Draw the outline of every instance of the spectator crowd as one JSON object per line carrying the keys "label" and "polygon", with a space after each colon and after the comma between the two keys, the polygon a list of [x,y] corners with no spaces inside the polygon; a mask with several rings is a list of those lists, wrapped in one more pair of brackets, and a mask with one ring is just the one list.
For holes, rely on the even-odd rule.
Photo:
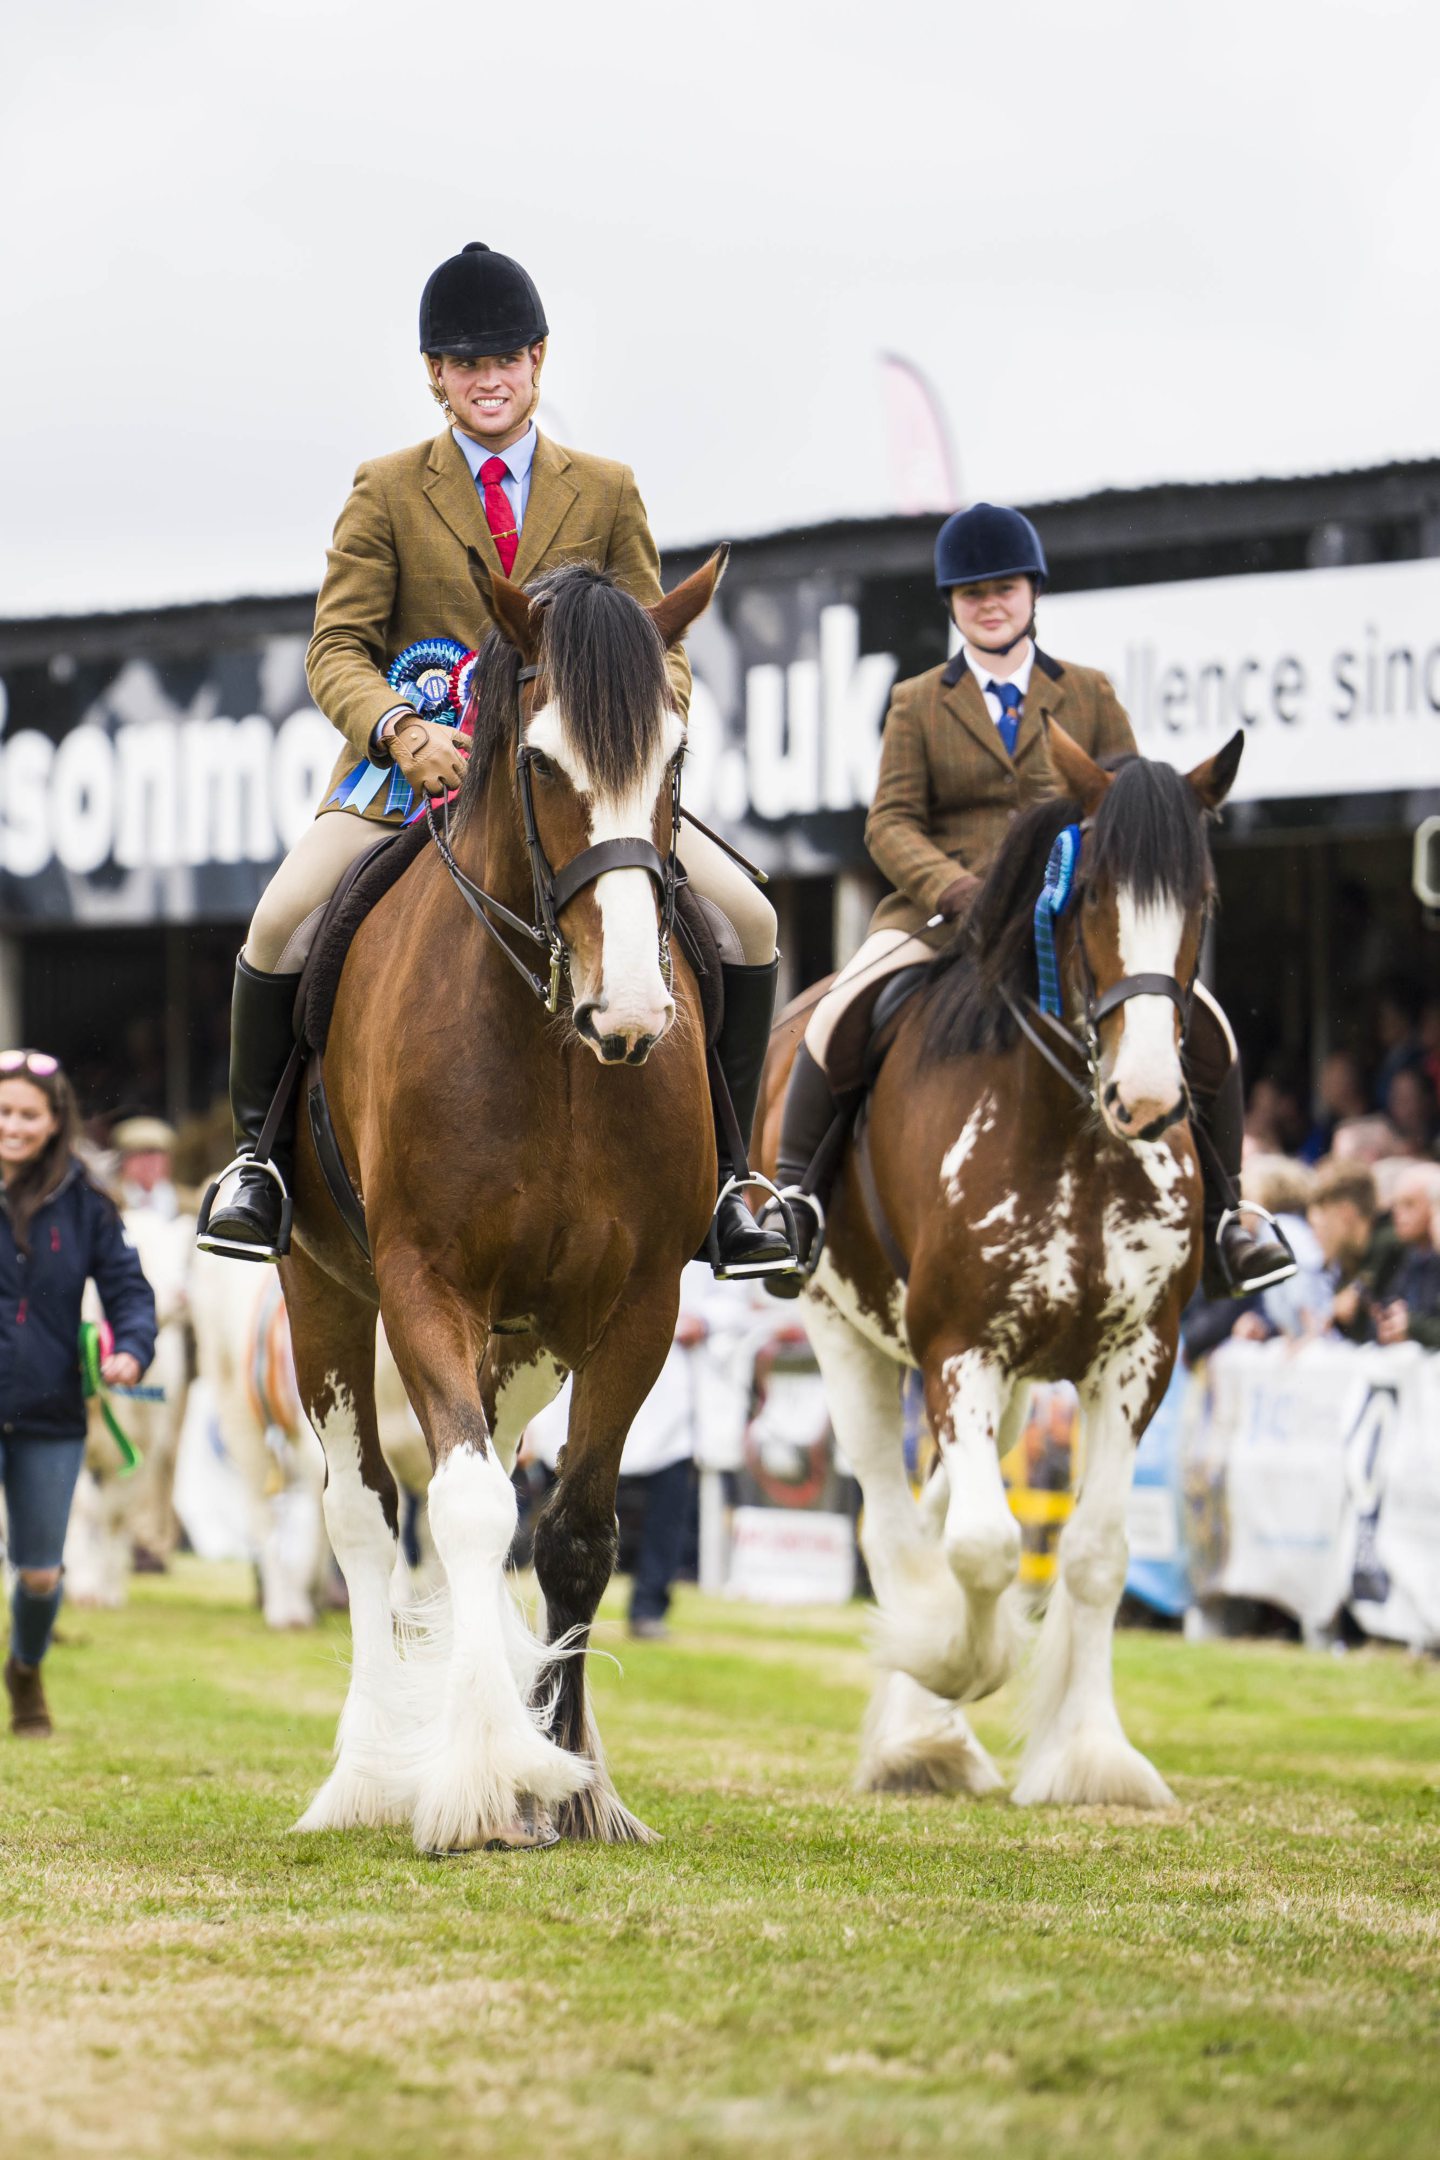
{"label": "spectator crowd", "polygon": [[1440,1351],[1440,997],[1424,1000],[1395,985],[1378,1002],[1376,1054],[1370,1066],[1352,1049],[1334,1050],[1322,1064],[1313,1116],[1305,1118],[1298,1091],[1271,1074],[1255,1081],[1247,1108],[1244,1195],[1277,1216],[1299,1263],[1296,1278],[1250,1300],[1211,1302],[1197,1296],[1185,1318],[1185,1348],[1192,1361],[1232,1335],[1241,1339],[1342,1337],[1358,1343],[1414,1344]]}

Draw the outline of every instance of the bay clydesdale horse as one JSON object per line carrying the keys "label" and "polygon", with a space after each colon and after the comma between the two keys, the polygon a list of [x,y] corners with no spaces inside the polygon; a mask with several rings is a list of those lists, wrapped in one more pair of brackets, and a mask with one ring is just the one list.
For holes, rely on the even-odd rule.
{"label": "bay clydesdale horse", "polygon": [[[648,611],[588,566],[565,566],[525,593],[497,579],[489,601],[498,627],[479,654],[474,735],[450,854],[429,846],[361,923],[345,964],[326,1046],[326,1084],[340,1150],[364,1205],[373,1273],[330,1203],[307,1132],[298,1154],[295,1252],[282,1266],[301,1395],[327,1455],[326,1525],[349,1587],[354,1662],[332,1771],[297,1827],[314,1830],[404,1819],[424,1851],[551,1842],[559,1834],[621,1840],[649,1837],[614,1794],[586,1702],[584,1647],[616,1554],[615,1489],[622,1443],[672,1344],[681,1270],[703,1241],[714,1200],[716,1161],[695,979],[669,944],[682,723],[663,658],[713,596],[723,552]],[[431,1649],[396,1639],[390,1588],[397,1564],[396,1488],[377,1441],[374,1376],[377,1309],[435,1465],[428,1505],[448,1603]],[[521,1432],[572,1370],[576,1379],[560,1478],[535,1533],[535,1567],[544,1602],[544,1642],[524,1628],[503,1576],[517,1518],[510,1473]]]}
{"label": "bay clydesdale horse", "polygon": [[[1205,825],[1234,782],[1242,736],[1187,775],[1138,756],[1106,772],[1053,726],[1051,752],[1066,796],[1031,808],[1013,825],[964,929],[901,1014],[868,1106],[867,1167],[851,1144],[830,1203],[827,1244],[804,1299],[805,1320],[825,1379],[835,1433],[864,1490],[863,1546],[879,1602],[875,1649],[881,1670],[862,1745],[862,1786],[986,1792],[1002,1782],[958,1705],[991,1693],[1010,1676],[1023,1643],[1015,1589],[1021,1540],[998,1464],[1019,1433],[1031,1380],[1073,1380],[1084,1416],[1084,1476],[1036,1649],[1016,1801],[1164,1805],[1172,1798],[1160,1774],[1125,1738],[1113,1696],[1110,1637],[1127,1570],[1125,1517],[1135,1445],[1166,1391],[1176,1356],[1180,1316],[1201,1269],[1201,1185],[1179,1052],[1213,883]],[[1080,826],[1079,884],[1053,932],[1061,1018],[1036,1007],[1035,910],[1062,830]],[[918,1365],[940,1458],[918,1504],[906,1482],[899,1387],[905,1366]],[[777,1028],[757,1125],[757,1153],[773,1171],[781,1099],[803,1015]]]}

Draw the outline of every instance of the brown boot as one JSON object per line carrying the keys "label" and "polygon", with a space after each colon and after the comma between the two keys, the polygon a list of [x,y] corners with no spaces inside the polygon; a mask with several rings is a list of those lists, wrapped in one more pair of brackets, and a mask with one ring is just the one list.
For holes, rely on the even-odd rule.
{"label": "brown boot", "polygon": [[49,1738],[53,1729],[45,1697],[39,1668],[26,1666],[11,1655],[4,1666],[4,1679],[11,1705],[11,1731],[18,1737]]}

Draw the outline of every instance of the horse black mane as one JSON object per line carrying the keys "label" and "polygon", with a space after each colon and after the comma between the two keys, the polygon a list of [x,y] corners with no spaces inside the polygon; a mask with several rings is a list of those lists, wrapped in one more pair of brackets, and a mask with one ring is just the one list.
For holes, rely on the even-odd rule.
{"label": "horse black mane", "polygon": [[[587,564],[570,564],[544,575],[526,587],[527,594],[543,603],[540,661],[543,696],[563,711],[568,730],[593,782],[607,793],[619,792],[648,765],[660,735],[664,712],[672,702],[662,640],[646,611],[604,572]],[[473,742],[461,795],[462,812],[483,796],[494,757],[514,742],[521,654],[493,629],[480,647],[475,672],[477,690]]]}
{"label": "horse black mane", "polygon": [[[1011,827],[963,927],[929,968],[922,1054],[929,1060],[1012,1047],[1019,1032],[1001,993],[1018,1000],[1035,992],[1034,910],[1053,845],[1064,826],[1082,821],[1077,802],[1059,796],[1032,806]],[[1113,780],[1084,839],[1082,874],[1089,882],[1126,884],[1141,905],[1168,896],[1185,910],[1204,905],[1211,891],[1211,867],[1202,806],[1185,777],[1169,765],[1132,755],[1115,762]]]}

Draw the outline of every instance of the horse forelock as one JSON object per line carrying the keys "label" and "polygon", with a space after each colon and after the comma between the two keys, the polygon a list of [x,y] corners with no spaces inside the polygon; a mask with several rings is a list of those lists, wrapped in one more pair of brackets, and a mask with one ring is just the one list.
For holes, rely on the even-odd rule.
{"label": "horse forelock", "polygon": [[1205,905],[1211,889],[1211,868],[1203,808],[1186,778],[1169,764],[1133,756],[1120,763],[1099,807],[1086,846],[1085,876],[1092,882],[1128,891],[1140,907],[1171,903],[1186,913]]}
{"label": "horse forelock", "polygon": [[672,704],[662,641],[646,610],[605,573],[586,565],[566,566],[536,584],[533,590],[542,600],[541,689],[547,706],[556,713],[591,789],[607,797],[623,794],[650,771],[660,750],[666,716]]}
{"label": "horse forelock", "polygon": [[[662,743],[666,717],[673,703],[662,641],[646,610],[605,573],[586,564],[565,565],[526,586],[527,594],[542,602],[539,690],[545,704],[558,714],[588,784],[607,796],[622,793],[648,772]],[[471,750],[460,800],[462,812],[482,798],[497,752],[517,739],[520,652],[493,629],[480,647],[475,670],[476,702]]]}

